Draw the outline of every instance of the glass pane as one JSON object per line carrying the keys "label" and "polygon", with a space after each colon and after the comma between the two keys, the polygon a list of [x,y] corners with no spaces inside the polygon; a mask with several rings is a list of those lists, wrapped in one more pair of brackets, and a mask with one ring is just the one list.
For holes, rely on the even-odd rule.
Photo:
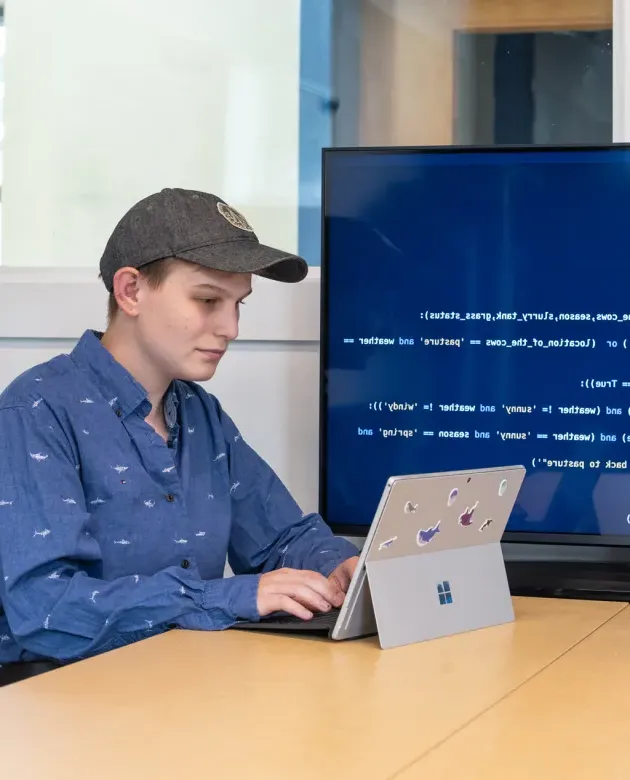
{"label": "glass pane", "polygon": [[[302,0],[302,85],[300,143],[300,251],[313,266],[320,263],[319,223],[321,199],[318,165],[321,146],[462,145],[598,143],[613,141],[613,61],[624,53],[613,51],[613,0],[343,0]],[[317,96],[313,92],[312,63],[318,63]],[[322,32],[327,24],[331,43],[322,44]],[[620,83],[625,79],[624,67],[619,67]]]}
{"label": "glass pane", "polygon": [[612,142],[613,112],[613,0],[450,0],[436,3],[425,0],[337,0],[333,34],[335,39],[333,77],[339,108],[334,119],[334,138],[337,145],[418,145]]}
{"label": "glass pane", "polygon": [[613,63],[612,30],[529,33],[455,33],[455,84],[456,103],[454,134],[457,144],[525,144],[610,143],[613,139],[613,96],[612,85]]}

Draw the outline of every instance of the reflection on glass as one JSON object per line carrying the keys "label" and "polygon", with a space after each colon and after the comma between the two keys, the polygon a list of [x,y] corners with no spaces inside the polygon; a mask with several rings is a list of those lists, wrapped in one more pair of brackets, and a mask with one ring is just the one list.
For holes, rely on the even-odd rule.
{"label": "reflection on glass", "polygon": [[454,141],[459,144],[528,144],[609,143],[613,141],[612,46],[612,30],[526,33],[458,33],[455,39],[455,80],[456,110],[454,114]]}
{"label": "reflection on glass", "polygon": [[336,0],[333,18],[333,85],[339,108],[334,119],[334,144],[344,146],[487,144],[521,144],[607,142],[612,141],[613,101],[612,0],[556,0],[552,2],[525,0]]}

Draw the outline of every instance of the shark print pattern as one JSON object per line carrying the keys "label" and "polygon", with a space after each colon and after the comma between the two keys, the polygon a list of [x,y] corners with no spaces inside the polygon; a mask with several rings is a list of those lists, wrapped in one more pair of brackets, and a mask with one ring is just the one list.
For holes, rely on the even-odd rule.
{"label": "shark print pattern", "polygon": [[[88,331],[69,356],[60,356],[21,377],[0,395],[0,474],[12,474],[9,488],[0,476],[0,526],[16,529],[15,534],[4,534],[0,551],[0,575],[6,578],[0,594],[0,638],[0,665],[30,657],[86,658],[172,625],[183,629],[222,630],[241,620],[257,619],[256,596],[249,577],[223,577],[228,550],[235,574],[248,573],[266,565],[310,569],[327,575],[342,561],[359,553],[355,546],[332,533],[316,514],[304,514],[269,465],[248,445],[219,401],[197,384],[173,381],[164,399],[164,418],[169,435],[166,442],[145,422],[150,405],[146,392],[100,343],[100,336]],[[4,612],[13,615],[11,627]]]}

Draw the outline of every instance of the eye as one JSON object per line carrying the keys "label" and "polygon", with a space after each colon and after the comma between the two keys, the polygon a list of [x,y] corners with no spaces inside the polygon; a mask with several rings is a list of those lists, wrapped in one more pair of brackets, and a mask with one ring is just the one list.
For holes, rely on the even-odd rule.
{"label": "eye", "polygon": [[217,302],[217,299],[200,299],[203,304],[206,305],[211,305]]}

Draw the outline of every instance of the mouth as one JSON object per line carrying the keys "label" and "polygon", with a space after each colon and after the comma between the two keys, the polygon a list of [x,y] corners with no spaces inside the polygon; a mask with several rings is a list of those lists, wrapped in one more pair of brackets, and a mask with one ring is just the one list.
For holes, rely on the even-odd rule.
{"label": "mouth", "polygon": [[208,360],[212,361],[216,361],[220,360],[223,356],[227,350],[209,350],[199,349],[200,354]]}

